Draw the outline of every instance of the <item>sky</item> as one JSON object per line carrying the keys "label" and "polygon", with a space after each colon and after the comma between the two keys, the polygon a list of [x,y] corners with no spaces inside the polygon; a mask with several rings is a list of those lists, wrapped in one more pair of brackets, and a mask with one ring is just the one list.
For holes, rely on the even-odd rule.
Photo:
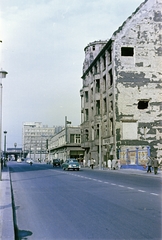
{"label": "sky", "polygon": [[2,145],[3,143],[3,131],[7,131],[7,147],[14,147],[14,143],[17,143],[17,147],[22,147],[22,128],[24,122],[39,122],[50,127],[64,125],[65,117],[72,122],[72,126],[79,126],[81,122],[81,115],[80,90],[82,87],[82,69],[84,58],[84,48],[91,42],[99,40],[107,40],[112,37],[113,32],[117,30],[122,24],[136,9],[144,0],[42,0],[0,0],[0,40],[3,40],[0,44],[0,68],[8,72],[6,78],[2,80],[3,85],[2,102]]}

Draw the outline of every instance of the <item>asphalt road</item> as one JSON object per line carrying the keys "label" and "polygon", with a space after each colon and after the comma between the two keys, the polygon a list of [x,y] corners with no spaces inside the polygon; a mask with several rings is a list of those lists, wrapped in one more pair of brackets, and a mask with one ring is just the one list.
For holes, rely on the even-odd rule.
{"label": "asphalt road", "polygon": [[31,166],[26,163],[9,162],[8,166],[10,167],[15,209],[15,222],[17,229],[17,235],[16,239],[49,240],[58,240],[69,239],[73,240],[102,239],[109,239],[114,240],[129,239],[162,239],[161,220],[161,212],[162,208],[161,201],[161,179],[141,176],[137,175],[123,174],[113,171],[104,171],[85,169],[78,171],[64,171],[59,168],[54,168],[50,165],[44,164],[34,164]]}

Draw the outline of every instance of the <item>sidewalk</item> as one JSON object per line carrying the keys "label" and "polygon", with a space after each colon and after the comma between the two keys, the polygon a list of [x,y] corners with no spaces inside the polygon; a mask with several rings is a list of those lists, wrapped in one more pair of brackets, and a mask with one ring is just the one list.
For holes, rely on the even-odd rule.
{"label": "sidewalk", "polygon": [[[150,177],[161,178],[162,176],[162,170],[158,169],[158,173],[155,175],[153,170],[151,173],[147,173],[147,170],[134,169],[128,168],[127,169],[121,168],[117,170],[107,169],[109,168],[104,167],[104,170],[103,168],[100,170],[99,169],[99,167],[98,166],[94,166],[94,167],[93,171],[94,170],[103,171],[118,173],[127,174],[136,175],[140,175],[146,177]],[[88,167],[85,167],[87,169],[92,170],[90,167],[86,166]],[[84,169],[84,167],[83,167],[80,169]]]}
{"label": "sidewalk", "polygon": [[0,240],[14,240],[15,238],[14,230],[13,217],[12,204],[11,191],[10,176],[8,167],[4,167],[2,171],[2,179],[0,182]]}

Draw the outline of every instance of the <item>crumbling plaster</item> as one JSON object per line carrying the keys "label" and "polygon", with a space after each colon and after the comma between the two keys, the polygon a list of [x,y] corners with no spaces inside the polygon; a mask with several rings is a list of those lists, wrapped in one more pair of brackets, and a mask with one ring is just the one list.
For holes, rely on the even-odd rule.
{"label": "crumbling plaster", "polygon": [[[125,26],[114,36],[114,50],[113,54],[115,58],[115,82],[117,91],[116,100],[116,117],[117,141],[120,141],[124,145],[130,146],[132,144],[139,145],[140,143],[145,145],[148,144],[150,145],[154,154],[160,157],[162,152],[162,132],[160,128],[161,124],[162,108],[161,109],[162,97],[162,52],[162,19],[161,15],[162,5],[162,1],[158,0],[160,6],[152,7],[149,0],[133,17],[127,20]],[[137,121],[138,131],[138,136],[137,140],[132,139],[128,141],[122,139],[123,132],[122,125],[122,120],[131,121]],[[121,56],[121,47],[134,47],[134,56]],[[144,109],[138,109],[138,101],[143,100],[148,101],[148,108]],[[144,132],[144,127],[145,129],[145,135]]]}

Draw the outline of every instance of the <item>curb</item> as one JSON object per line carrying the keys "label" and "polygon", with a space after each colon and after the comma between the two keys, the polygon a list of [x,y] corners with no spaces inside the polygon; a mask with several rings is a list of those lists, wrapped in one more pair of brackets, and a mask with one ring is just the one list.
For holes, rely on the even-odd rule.
{"label": "curb", "polygon": [[162,172],[159,168],[157,175],[156,176],[152,170],[152,173],[147,173],[147,171],[146,170],[132,169],[131,168],[127,169],[119,169],[115,170],[109,169],[105,167],[104,170],[102,167],[101,171],[98,167],[94,167],[94,169],[93,170],[89,167],[83,167],[80,169],[84,169],[84,168],[90,171],[92,171],[96,170],[97,171],[112,172],[117,173],[127,174],[134,175],[138,175],[146,177],[153,177],[158,178],[156,177],[161,178],[162,176]]}
{"label": "curb", "polygon": [[12,201],[11,188],[10,177],[9,168],[5,166],[2,172],[2,181],[0,181],[0,240],[13,240],[15,239],[14,226],[13,216]]}

